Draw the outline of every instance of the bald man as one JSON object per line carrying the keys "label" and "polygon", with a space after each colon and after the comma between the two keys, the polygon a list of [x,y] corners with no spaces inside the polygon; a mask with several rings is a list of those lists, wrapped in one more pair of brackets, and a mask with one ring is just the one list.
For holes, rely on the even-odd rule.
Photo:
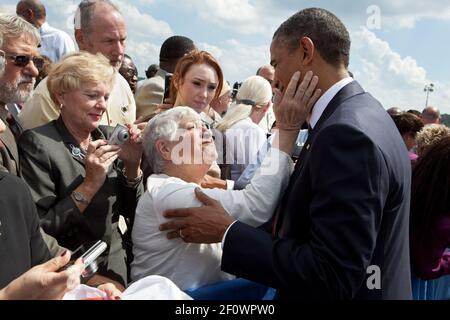
{"label": "bald man", "polygon": [[[80,50],[89,52],[93,54],[100,53],[107,57],[111,65],[118,70],[123,61],[127,35],[126,23],[118,9],[110,0],[81,1],[75,21],[75,37]],[[133,94],[126,80],[117,72],[114,82],[114,85],[107,103],[107,111],[104,113],[101,124],[106,125],[115,126],[118,124],[124,125],[129,123],[133,123],[136,119],[136,106]],[[60,113],[60,107],[56,105],[50,97],[47,86],[46,78],[36,88],[33,97],[26,103],[19,116],[24,129],[31,129],[45,124],[58,118]]]}
{"label": "bald man", "polygon": [[422,111],[421,118],[424,125],[431,124],[440,124],[441,122],[441,117],[439,109],[437,107],[429,106]]}
{"label": "bald man", "polygon": [[[272,106],[271,106],[259,123],[258,126],[264,130],[266,134],[270,134],[271,132],[272,127],[275,121],[275,116],[273,111]],[[257,71],[256,75],[258,75],[264,78],[272,85],[274,79],[275,73],[274,67],[270,65],[265,65],[260,67]]]}
{"label": "bald man", "polygon": [[54,63],[58,62],[65,54],[76,51],[75,43],[67,33],[51,26],[46,21],[46,11],[45,7],[40,0],[20,0],[16,7],[16,13],[38,29],[41,37],[41,42],[38,50],[41,55],[45,55]]}

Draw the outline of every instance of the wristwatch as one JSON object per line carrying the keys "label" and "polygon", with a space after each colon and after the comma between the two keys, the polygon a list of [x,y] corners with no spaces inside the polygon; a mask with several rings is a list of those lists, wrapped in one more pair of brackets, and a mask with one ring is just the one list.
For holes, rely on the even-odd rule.
{"label": "wristwatch", "polygon": [[73,199],[77,202],[79,202],[87,206],[88,204],[89,206],[90,201],[86,196],[81,193],[77,191],[73,191],[72,194],[71,193]]}

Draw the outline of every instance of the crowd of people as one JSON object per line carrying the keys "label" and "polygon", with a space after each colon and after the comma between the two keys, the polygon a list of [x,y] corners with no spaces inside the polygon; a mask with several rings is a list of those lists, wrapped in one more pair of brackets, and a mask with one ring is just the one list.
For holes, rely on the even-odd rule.
{"label": "crowd of people", "polygon": [[[421,112],[391,108],[387,110],[356,81],[348,70],[350,58],[350,35],[343,23],[333,13],[321,8],[306,8],[289,17],[274,33],[270,48],[271,61],[234,88],[228,83],[219,63],[211,53],[199,50],[193,40],[184,36],[170,36],[160,47],[159,64],[148,67],[146,80],[138,81],[138,70],[126,50],[127,24],[117,6],[109,0],[82,1],[76,10],[74,34],[79,51],[67,34],[50,26],[41,0],[19,0],[16,15],[0,14],[0,277],[0,299],[59,299],[82,282],[104,291],[110,299],[118,299],[129,285],[152,274],[165,277],[187,293],[209,286],[237,283],[240,278],[275,291],[273,298],[306,300],[449,298],[433,289],[432,280],[450,287],[446,275],[450,274],[448,225],[450,210],[450,129],[440,123],[439,109],[429,106]],[[98,272],[82,278],[85,260],[79,259],[66,269],[72,253],[80,246],[100,239],[108,245],[98,260]]]}

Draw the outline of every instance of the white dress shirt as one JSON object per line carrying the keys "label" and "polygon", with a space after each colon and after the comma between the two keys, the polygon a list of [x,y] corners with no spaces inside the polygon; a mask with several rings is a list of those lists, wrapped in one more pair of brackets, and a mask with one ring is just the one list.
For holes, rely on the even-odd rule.
{"label": "white dress shirt", "polygon": [[[355,79],[348,77],[343,79],[336,83],[325,92],[319,99],[314,106],[313,109],[309,124],[313,129],[319,120],[327,106],[340,90]],[[307,136],[305,132],[300,132],[299,136],[296,143],[300,143],[302,148]],[[233,222],[227,229],[222,239],[221,247],[223,248],[226,238],[228,232],[232,226],[236,222]]]}
{"label": "white dress shirt", "polygon": [[[183,290],[199,287],[208,284],[233,278],[233,276],[220,270],[222,251],[220,242],[213,244],[202,244],[186,243],[180,239],[167,240],[166,233],[159,230],[159,225],[168,220],[162,216],[166,210],[178,208],[197,207],[202,205],[196,197],[194,191],[199,186],[194,183],[189,183],[175,177],[170,177],[163,174],[153,174],[147,181],[147,190],[138,203],[132,235],[134,259],[131,266],[131,279],[135,281],[151,274],[167,277]],[[287,154],[276,149],[271,149],[246,190],[203,189],[207,195],[219,201],[228,213],[233,217],[245,223],[256,227],[264,223],[271,218],[281,195],[288,185],[289,177],[293,170],[293,164],[291,159]]]}
{"label": "white dress shirt", "polygon": [[313,129],[319,120],[327,106],[340,90],[348,84],[354,81],[354,78],[348,77],[343,79],[336,83],[327,90],[317,101],[313,108],[311,116],[309,123]]}
{"label": "white dress shirt", "polygon": [[46,21],[39,29],[40,34],[41,38],[40,48],[38,48],[40,54],[45,55],[50,58],[53,63],[57,63],[62,57],[68,53],[76,51],[75,45],[73,41],[67,33],[63,31],[50,26]]}

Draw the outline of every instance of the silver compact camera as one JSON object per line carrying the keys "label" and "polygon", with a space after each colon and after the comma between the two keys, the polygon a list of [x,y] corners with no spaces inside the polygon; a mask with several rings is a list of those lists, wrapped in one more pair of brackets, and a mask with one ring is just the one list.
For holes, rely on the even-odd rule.
{"label": "silver compact camera", "polygon": [[127,127],[123,126],[124,125],[117,124],[112,133],[108,141],[108,144],[115,145],[120,145],[127,141],[129,139],[130,135]]}

